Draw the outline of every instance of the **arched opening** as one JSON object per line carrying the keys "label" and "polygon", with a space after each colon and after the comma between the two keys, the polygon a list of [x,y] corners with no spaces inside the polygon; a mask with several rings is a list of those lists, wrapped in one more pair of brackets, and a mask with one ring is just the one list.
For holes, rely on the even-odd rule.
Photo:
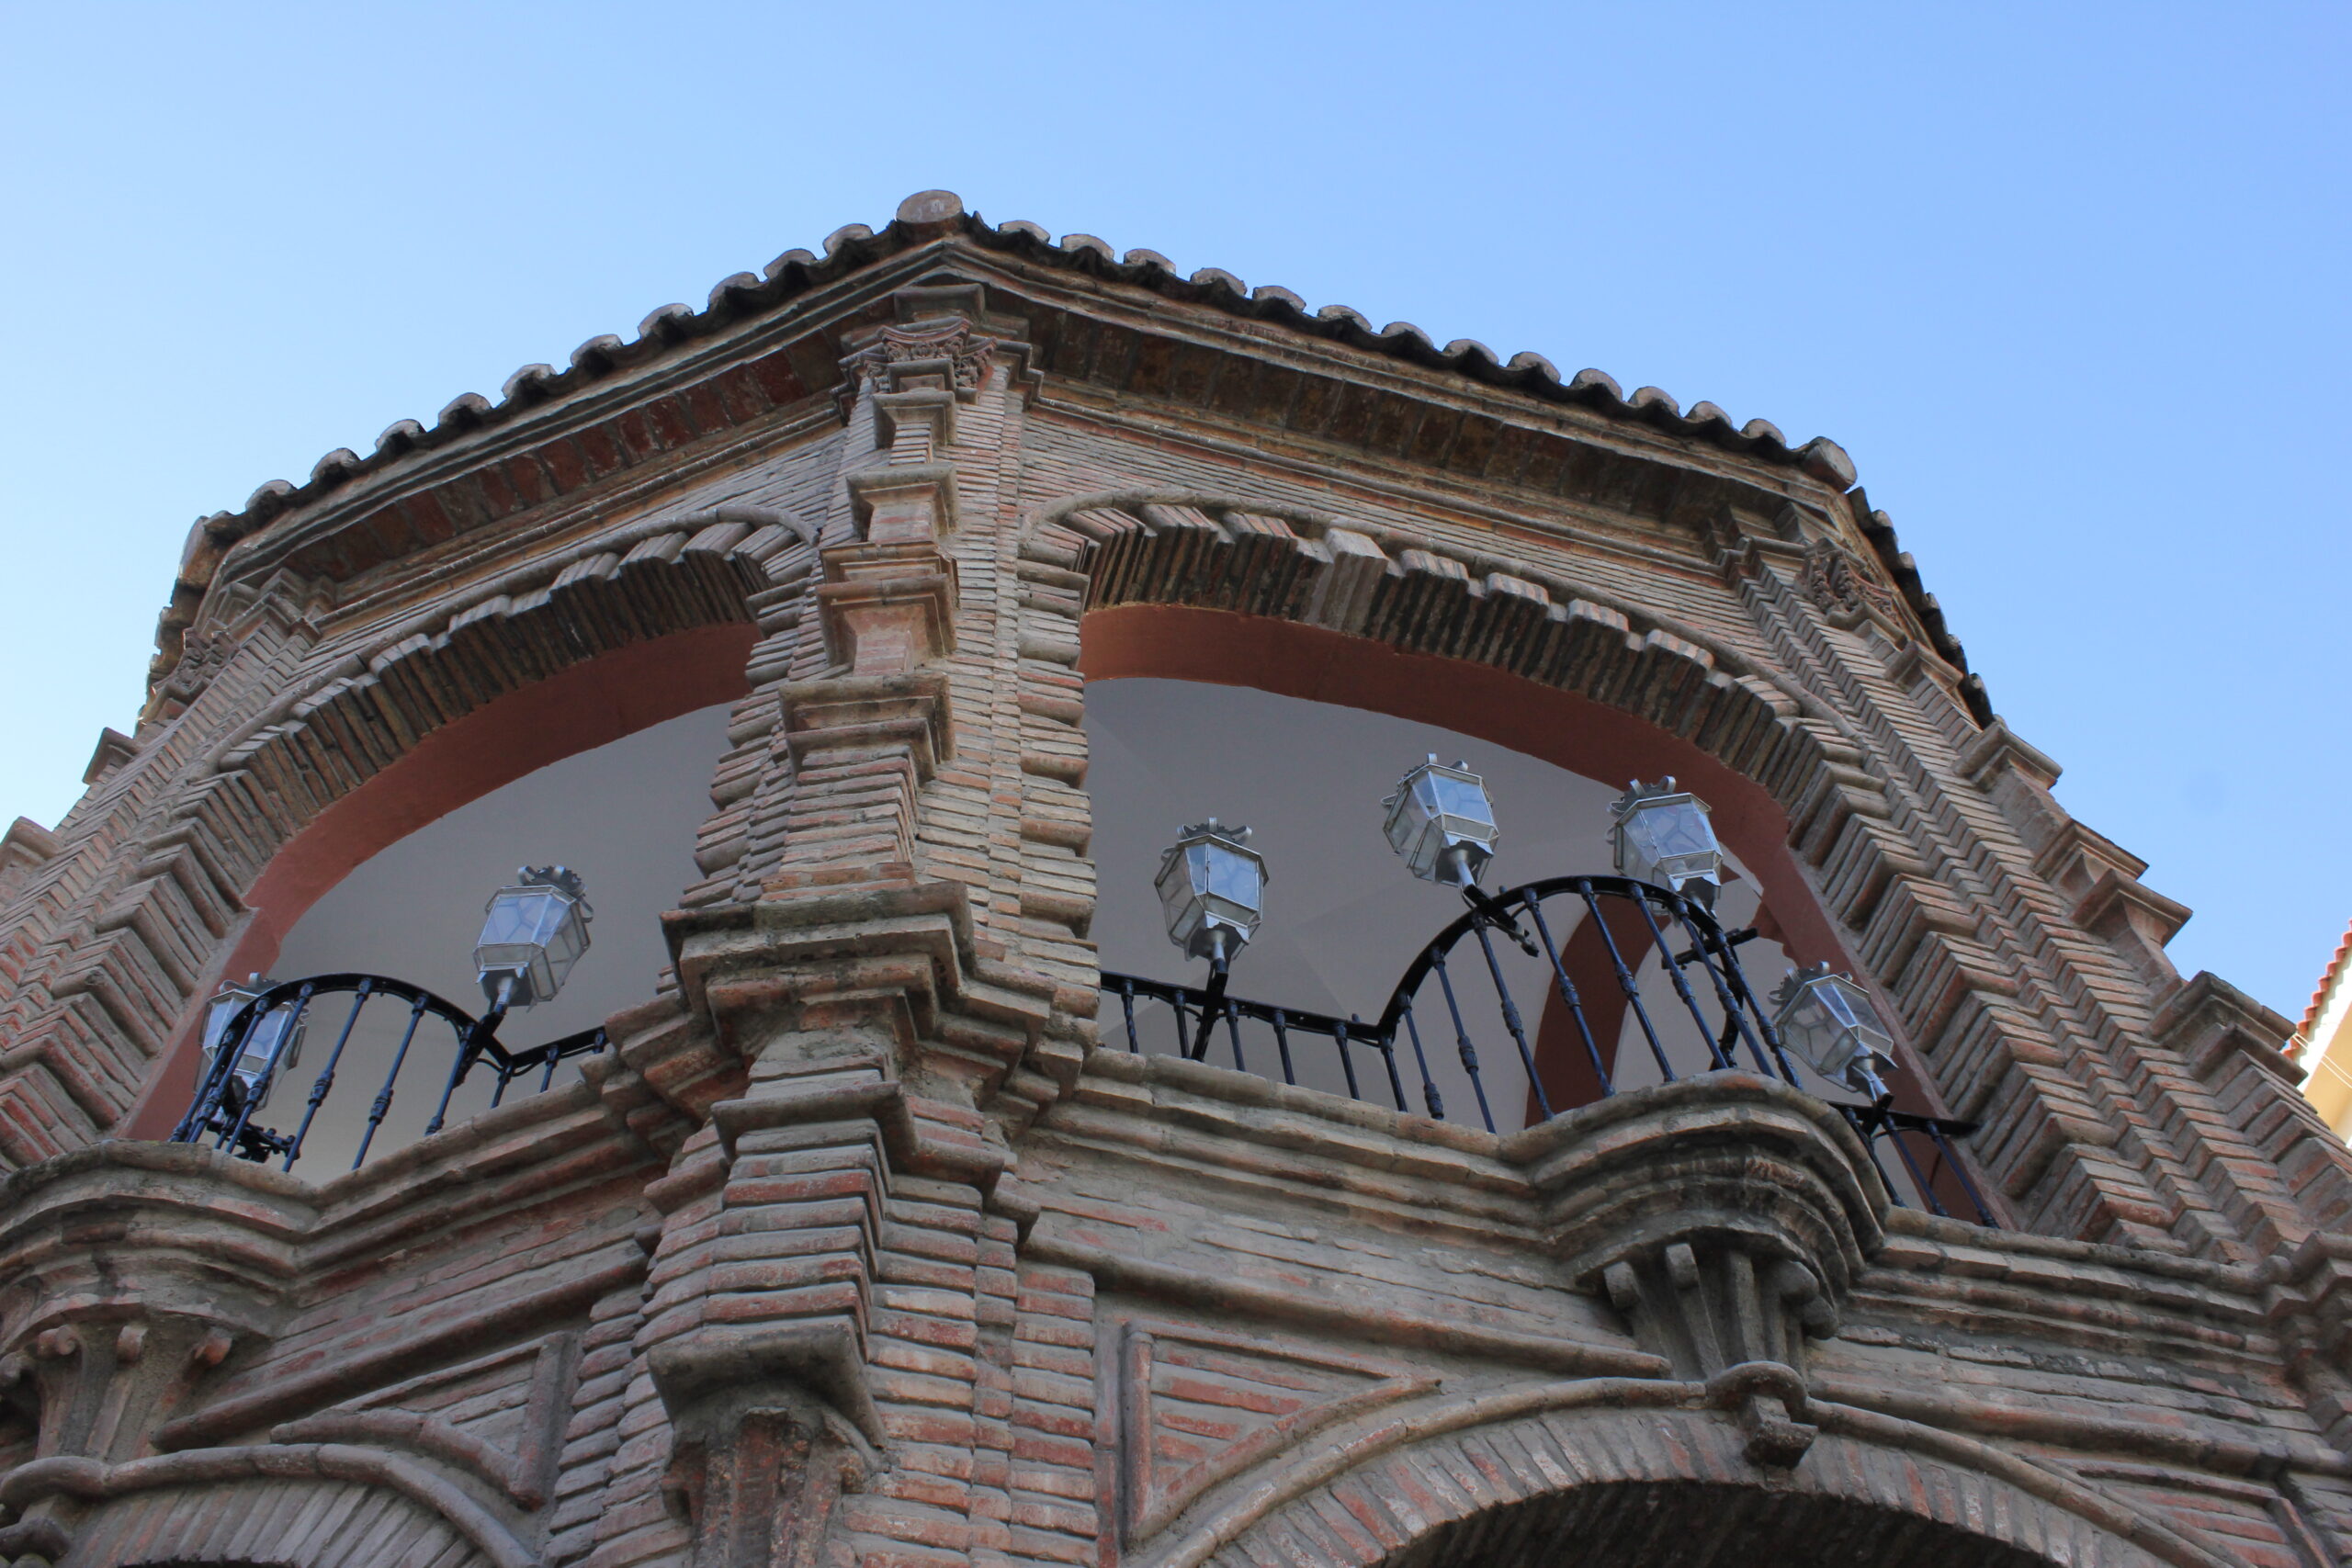
{"label": "arched opening", "polygon": [[[423,987],[473,1012],[482,1010],[469,961],[485,897],[524,863],[559,862],[610,874],[588,889],[597,915],[578,985],[511,1027],[516,1040],[592,1026],[615,1008],[650,995],[661,946],[655,918],[693,877],[692,834],[707,812],[709,772],[724,744],[725,706],[749,688],[743,667],[757,632],[747,623],[720,623],[628,644],[492,700],[426,734],[395,761],[329,805],[272,858],[244,899],[250,911],[221,975],[377,972]],[[197,1088],[205,1000],[198,1000],[124,1130],[129,1137],[167,1137]],[[335,1078],[374,1095],[405,1026],[407,1009],[379,1003],[362,1013]],[[302,1097],[334,1047],[350,997],[313,1020],[297,1081],[274,1089],[269,1111],[300,1117]],[[320,1118],[322,1152],[302,1168],[320,1178],[348,1166],[368,1107],[340,1105]],[[411,1089],[404,1066],[397,1122],[388,1114],[379,1153],[438,1097]],[[452,1118],[476,1107],[453,1097]]]}
{"label": "arched opening", "polygon": [[[1453,1407],[1372,1416],[1197,1492],[1147,1544],[1162,1568],[1236,1568],[1273,1562],[1302,1568],[1720,1568],[1748,1562],[1794,1563],[1803,1568],[1922,1563],[1930,1568],[2019,1568],[2058,1562],[2073,1568],[2221,1568],[2228,1560],[2157,1509],[1977,1440],[1829,1404],[1811,1407],[1823,1429],[1795,1467],[1758,1466],[1745,1456],[1738,1423],[1682,1404],[1670,1386],[1565,1383],[1479,1396]],[[2259,1511],[2231,1521],[2236,1539],[2291,1560],[2299,1536]]]}
{"label": "arched opening", "polygon": [[1833,1495],[1694,1482],[1643,1481],[1590,1485],[1511,1504],[1441,1525],[1407,1547],[1381,1558],[1378,1568],[1712,1568],[1767,1562],[1784,1568],[1847,1568],[1899,1563],[1910,1568],[2037,1568],[2046,1560],[2015,1546],[1967,1532],[1931,1517]]}
{"label": "arched opening", "polygon": [[[1105,972],[1198,981],[1202,966],[1169,943],[1152,882],[1161,852],[1182,825],[1209,815],[1249,827],[1269,867],[1265,923],[1232,967],[1235,993],[1302,1011],[1374,1022],[1422,948],[1465,908],[1455,891],[1412,876],[1382,840],[1380,798],[1427,753],[1465,760],[1485,780],[1504,834],[1485,882],[1490,889],[1561,875],[1610,870],[1609,805],[1623,788],[1488,741],[1462,728],[1250,687],[1147,677],[1096,681],[1085,704],[1098,895],[1092,932]],[[1598,1097],[1600,1089],[1548,979],[1548,959],[1503,942],[1491,945],[1506,989],[1526,1011],[1523,1029],[1548,1092],[1538,1101],[1514,1043],[1496,1015],[1499,994],[1475,943],[1449,978],[1483,1079],[1474,1088],[1450,1019],[1421,1010],[1422,1053],[1405,1045],[1399,1064],[1410,1108],[1428,1112],[1419,1070],[1426,1060],[1440,1111],[1476,1124],[1481,1087],[1502,1131]],[[1660,1081],[1660,1068],[1619,987],[1589,919],[1554,931],[1616,1089]],[[1675,1071],[1686,1075],[1708,1066],[1707,1045],[1688,1027],[1646,924],[1621,899],[1601,905]],[[1297,1082],[1345,1094],[1350,1059],[1364,1090],[1385,1085],[1387,1062],[1375,1049],[1342,1055],[1335,1041],[1286,1031]],[[1214,1033],[1207,1060],[1272,1067],[1284,1045],[1263,1021],[1239,1020]],[[1151,1054],[1173,1054],[1187,1039],[1168,1002],[1142,997],[1131,1005],[1137,1044]],[[1715,912],[1730,930],[1758,925],[1761,888],[1736,857]],[[1779,941],[1762,936],[1736,949],[1747,974],[1766,987],[1787,966]],[[1107,1039],[1124,1043],[1131,1004],[1107,995],[1101,1021]]]}
{"label": "arched opening", "polygon": [[[1411,879],[1379,838],[1377,800],[1428,751],[1462,756],[1488,776],[1506,826],[1496,885],[1609,872],[1608,807],[1628,779],[1675,776],[1708,801],[1735,874],[1718,905],[1724,931],[1754,932],[1736,953],[1754,1006],[1740,1023],[1731,984],[1711,996],[1705,964],[1679,979],[1665,959],[1701,945],[1638,910],[1594,900],[1522,953],[1501,942],[1464,948],[1470,970],[1430,987],[1439,1016],[1409,1010],[1385,1049],[1358,1054],[1343,1042],[1292,1032],[1282,1020],[1205,1029],[1114,987],[1101,1004],[1105,1040],[1230,1064],[1404,1109],[1509,1130],[1614,1091],[1724,1064],[1770,1070],[1752,1021],[1792,964],[1857,969],[1788,849],[1788,818],[1769,791],[1690,740],[1594,699],[1466,660],[1432,657],[1290,620],[1186,606],[1129,604],[1088,612],[1080,623],[1098,882],[1095,936],[1105,972],[1177,977],[1191,967],[1159,933],[1149,884],[1159,852],[1182,824],[1206,815],[1274,828],[1260,846],[1272,862],[1268,908],[1296,911],[1269,924],[1232,988],[1258,1001],[1373,1021],[1420,946],[1464,909],[1452,891]],[[1886,1124],[1874,1149],[1899,1200],[1977,1218],[1990,1215],[1939,1132]],[[1893,1083],[1898,1111],[1930,1119],[1939,1110],[1916,1062]],[[1827,1099],[1866,1107],[1870,1099],[1781,1056],[1799,1083]],[[1277,850],[1298,857],[1286,892]],[[1471,1013],[1493,1020],[1482,1044]]]}

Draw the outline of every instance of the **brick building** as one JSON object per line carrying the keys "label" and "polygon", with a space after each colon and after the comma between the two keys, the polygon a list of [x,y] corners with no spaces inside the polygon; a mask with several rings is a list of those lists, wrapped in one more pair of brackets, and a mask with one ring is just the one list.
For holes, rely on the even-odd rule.
{"label": "brick building", "polygon": [[[1843,451],[1523,355],[1510,359],[1097,241],[983,220],[927,192],[877,233],[859,227],[545,365],[198,525],[180,563],[140,726],[100,745],[86,795],[52,833],[20,820],[0,850],[0,1563],[877,1566],[1913,1562],[2321,1566],[2352,1548],[2351,1158],[2295,1091],[2286,1021],[2163,952],[2186,912],[2136,880],[2143,865],[2054,804],[2055,763],[2006,728]],[[1416,983],[1502,979],[1548,907],[1588,983],[1566,1025],[1569,962],[1509,1028],[1408,995],[1385,1015],[1272,1014],[1283,1069],[1225,1012],[1196,1051],[1145,1043],[1127,1020],[1207,993],[1103,977],[1088,703],[1148,682],[1439,728],[1589,781],[1674,775],[1706,799],[1739,871],[1758,992],[1791,960],[1852,972],[1896,1036],[1898,1124],[1770,1062],[1729,950],[1605,942],[1669,907],[1574,885],[1606,864],[1544,864],[1500,924],[1461,914]],[[271,969],[306,910],[422,826],[558,761],[727,703],[695,850],[660,910],[603,910],[598,940],[657,926],[669,963],[604,1023],[605,1048],[343,1171],[169,1140],[197,1090],[206,1004],[223,981]],[[1641,1032],[1684,1006],[1736,1061],[1637,1070]],[[1387,779],[1295,780],[1357,813]],[[322,1010],[304,1071],[334,1043]]]}

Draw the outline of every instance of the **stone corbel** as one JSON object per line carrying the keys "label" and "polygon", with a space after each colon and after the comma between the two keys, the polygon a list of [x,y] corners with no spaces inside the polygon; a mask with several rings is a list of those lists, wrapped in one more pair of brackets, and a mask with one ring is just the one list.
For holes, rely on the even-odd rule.
{"label": "stone corbel", "polygon": [[844,476],[851,498],[853,522],[859,539],[875,544],[921,544],[934,547],[952,531],[959,512],[956,471],[951,464],[933,462],[883,465],[854,470]]}
{"label": "stone corbel", "polygon": [[2045,792],[2054,785],[2063,772],[2060,764],[2041,750],[2015,735],[1997,715],[1959,760],[1958,772],[1971,782],[1990,792],[2001,773],[2016,773]]}
{"label": "stone corbel", "polygon": [[2033,866],[2036,873],[2078,904],[2086,898],[2094,887],[2110,874],[2123,880],[2135,879],[2147,870],[2147,863],[2080,823],[2068,818],[2039,848]]}
{"label": "stone corbel", "polygon": [[1679,1380],[1705,1384],[1709,1399],[1741,1425],[1753,1462],[1785,1468],[1800,1461],[1812,1441],[1804,1370],[1809,1344],[1836,1334],[1843,1295],[1882,1242],[1887,1198],[1855,1133],[1831,1107],[1787,1086],[1745,1073],[1723,1072],[1619,1095],[1528,1130],[1506,1145],[1542,1198],[1550,1240],[1576,1288],[1606,1295],[1645,1351],[1664,1359]]}
{"label": "stone corbel", "polygon": [[816,589],[817,606],[830,651],[861,675],[885,675],[914,668],[952,652],[956,646],[956,614],[958,599],[958,573],[954,562],[925,545],[859,545],[828,549],[821,557],[828,580]]}
{"label": "stone corbel", "polygon": [[1964,673],[1940,658],[1921,639],[1915,637],[1903,639],[1887,657],[1884,666],[1888,679],[1897,686],[1908,691],[1923,677],[1933,682],[1951,702],[1964,706],[1959,689],[1965,677]]}
{"label": "stone corbel", "polygon": [[0,838],[0,886],[45,864],[59,852],[60,842],[50,830],[27,818],[18,817]]}
{"label": "stone corbel", "polygon": [[135,757],[139,747],[132,739],[110,728],[103,729],[83,776],[85,785],[96,784]]}
{"label": "stone corbel", "polygon": [[2179,1052],[2192,1075],[2210,1084],[2224,1075],[2224,1069],[2241,1057],[2290,1087],[2300,1083],[2304,1074],[2284,1053],[2283,1046],[2294,1031],[2289,1021],[2209,972],[2201,972],[2168,997],[2151,1023],[2150,1033],[2157,1044]]}
{"label": "stone corbel", "polygon": [[1990,797],[2029,848],[2040,849],[2062,832],[2071,819],[2049,793],[2063,772],[2057,762],[2014,734],[1996,715],[1958,758],[1958,773]]}
{"label": "stone corbel", "polygon": [[38,1401],[43,1451],[84,1455],[107,1460],[133,1458],[144,1450],[154,1427],[183,1405],[202,1380],[224,1360],[241,1336],[206,1315],[132,1310],[66,1320],[28,1337],[0,1361],[0,1389],[29,1383]]}
{"label": "stone corbel", "polygon": [[831,1517],[841,1495],[862,1490],[881,1463],[870,1436],[789,1375],[778,1375],[778,1347],[735,1343],[719,1348],[699,1343],[658,1347],[650,1359],[655,1384],[677,1427],[663,1492],[693,1529],[693,1568],[814,1568],[822,1561]]}
{"label": "stone corbel", "polygon": [[2132,876],[2110,868],[2102,873],[2072,911],[2075,925],[2101,938],[2126,958],[2152,987],[2161,988],[2177,980],[2177,972],[2164,949],[2191,916],[2189,908],[2149,888]]}
{"label": "stone corbel", "polygon": [[956,442],[957,399],[945,389],[926,388],[875,394],[876,446],[906,457],[910,463],[930,461]]}

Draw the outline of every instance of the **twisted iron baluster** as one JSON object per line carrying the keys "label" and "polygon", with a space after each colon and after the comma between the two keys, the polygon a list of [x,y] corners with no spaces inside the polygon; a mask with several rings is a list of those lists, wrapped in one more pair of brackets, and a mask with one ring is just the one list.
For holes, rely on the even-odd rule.
{"label": "twisted iron baluster", "polygon": [[337,1065],[348,1043],[360,1012],[371,996],[374,981],[370,978],[361,980],[356,990],[354,1004],[325,1066],[311,1089],[305,1111],[280,1169],[289,1172],[301,1149],[319,1110],[331,1089]]}
{"label": "twisted iron baluster", "polygon": [[356,1170],[364,1161],[373,1139],[389,1111],[398,1078],[416,1030],[426,1007],[425,999],[420,996],[413,1002],[412,1012],[383,1087],[374,1100],[364,1134],[351,1168]]}
{"label": "twisted iron baluster", "polygon": [[1639,1023],[1665,1082],[1678,1081],[1639,991],[1638,982],[1629,969],[1601,912],[1589,879],[1578,878],[1574,885],[1587,907],[1589,918],[1595,922],[1619,983]]}
{"label": "twisted iron baluster", "polygon": [[[1711,938],[1702,933],[1690,914],[1688,902],[1679,897],[1670,907],[1692,942],[1692,951],[1711,982],[1728,1021],[1724,1041],[1726,1046],[1734,1028],[1746,1043],[1761,1073],[1768,1077],[1773,1077],[1776,1059],[1788,1081],[1795,1083],[1775,1039],[1771,1040],[1772,1055],[1768,1058],[1765,1046],[1748,1022],[1754,999],[1743,984],[1736,995],[1717,968],[1711,952],[1719,948],[1724,956],[1723,970],[1736,976],[1740,974],[1738,964],[1718,934]],[[1758,1025],[1764,1024],[1759,1010],[1752,1012]],[[1744,995],[1750,1007],[1745,1009],[1739,1004]],[[1766,1039],[1771,1039],[1767,1026]]]}
{"label": "twisted iron baluster", "polygon": [[1486,1130],[1492,1133],[1496,1127],[1483,1083],[1476,1050],[1468,1035],[1442,953],[1432,955],[1432,966],[1440,979],[1442,991],[1456,1032],[1460,1057],[1470,1077]]}
{"label": "twisted iron baluster", "polygon": [[1707,1044],[1713,1067],[1719,1070],[1736,1067],[1737,1063],[1717,1041],[1713,1028],[1707,1021],[1676,957],[1644,894],[1636,893],[1631,900],[1641,913],[1657,945],[1676,991]]}
{"label": "twisted iron baluster", "polygon": [[1349,1048],[1350,1042],[1346,1024],[1335,1024],[1334,1036],[1346,1079],[1350,1099],[1362,1099],[1356,1073]]}
{"label": "twisted iron baluster", "polygon": [[313,987],[306,982],[301,987],[292,1006],[292,1010],[273,1043],[269,1060],[256,1076],[233,1126],[224,1130],[216,1148],[232,1151],[244,1133],[262,1096],[273,1081],[279,1061],[292,1041],[313,993]]}
{"label": "twisted iron baluster", "polygon": [[1559,993],[1567,1008],[1588,1054],[1604,1098],[1613,1096],[1613,1080],[1603,1063],[1574,985],[1566,974],[1555,940],[1542,913],[1539,900],[1531,897],[1526,900],[1526,906],[1537,927],[1557,983]]}
{"label": "twisted iron baluster", "polygon": [[1995,1222],[1993,1213],[1967,1172],[1964,1163],[1941,1131],[1931,1123],[1927,1130],[1930,1138],[1941,1156],[1945,1168],[1952,1172],[1977,1212],[1979,1224],[1992,1225]]}
{"label": "twisted iron baluster", "polygon": [[1539,1077],[1520,1014],[1507,987],[1484,920],[1474,920],[1473,927],[1496,990],[1506,1026],[1515,1044],[1543,1119],[1548,1121],[1554,1113]]}
{"label": "twisted iron baluster", "polygon": [[1865,1151],[1891,1201],[1898,1207],[1907,1207],[1889,1177],[1877,1151],[1876,1139],[1864,1114],[1850,1105],[1839,1104],[1837,1108],[1854,1128],[1863,1144]]}
{"label": "twisted iron baluster", "polygon": [[1432,1119],[1442,1121],[1445,1115],[1442,1096],[1433,1080],[1409,1001],[1407,1002],[1402,1013],[1420,1076],[1425,1104]]}
{"label": "twisted iron baluster", "polygon": [[1908,1150],[1903,1140],[1901,1130],[1895,1127],[1891,1119],[1886,1123],[1884,1136],[1891,1143],[1913,1181],[1916,1189],[1932,1213],[1939,1217],[1951,1217],[1948,1211],[1935,1192],[1931,1184]]}
{"label": "twisted iron baluster", "polygon": [[[1374,1045],[1382,1054],[1396,1110],[1403,1112],[1408,1109],[1405,1091],[1397,1070],[1392,1033],[1385,1038],[1376,1034],[1373,1038]],[[1361,1024],[1361,1020],[1351,1012],[1350,1020],[1351,1024]]]}

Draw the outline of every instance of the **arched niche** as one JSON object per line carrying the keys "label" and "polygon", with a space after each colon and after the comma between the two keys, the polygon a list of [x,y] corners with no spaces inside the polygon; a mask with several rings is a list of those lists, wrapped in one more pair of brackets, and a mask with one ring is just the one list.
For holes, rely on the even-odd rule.
{"label": "arched niche", "polygon": [[[365,675],[341,680],[286,708],[260,715],[218,758],[219,778],[186,830],[204,875],[235,890],[241,909],[220,946],[200,961],[187,1003],[162,1035],[135,1104],[114,1123],[118,1136],[164,1137],[194,1089],[204,1002],[220,978],[271,970],[288,934],[322,896],[374,854],[450,812],[554,762],[745,694],[759,630],[748,600],[754,592],[806,566],[812,550],[798,530],[720,519],[706,526],[651,533],[630,549],[548,563],[550,586],[463,607],[435,632],[416,634],[369,660]],[[125,925],[141,939],[195,921],[132,919]],[[169,899],[172,878],[158,878],[145,897]],[[690,862],[680,866],[680,887],[693,879]]]}

